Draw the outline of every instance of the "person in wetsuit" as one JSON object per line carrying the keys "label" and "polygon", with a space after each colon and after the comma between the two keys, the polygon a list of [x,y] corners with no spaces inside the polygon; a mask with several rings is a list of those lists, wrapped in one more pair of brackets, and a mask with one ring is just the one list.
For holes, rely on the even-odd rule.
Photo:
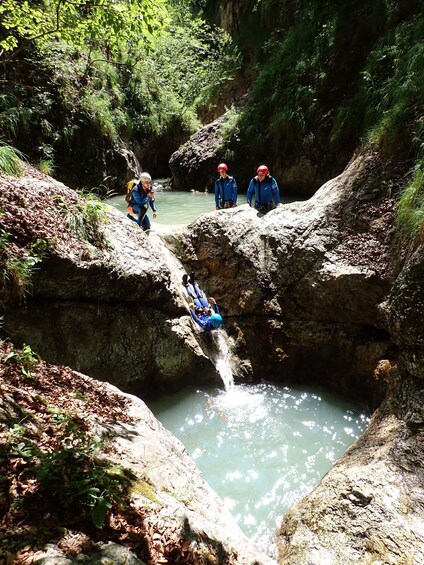
{"label": "person in wetsuit", "polygon": [[268,167],[265,165],[260,165],[257,170],[257,175],[250,182],[247,192],[247,203],[252,207],[252,200],[255,209],[265,213],[274,208],[280,204],[280,199],[279,188],[277,182],[269,173]]}
{"label": "person in wetsuit", "polygon": [[[127,217],[138,224],[144,231],[150,230],[151,225],[149,217],[147,215],[149,205],[153,212],[153,217],[155,220],[157,211],[155,204],[154,191],[151,185],[152,178],[148,173],[144,172],[140,176],[139,181],[134,186],[131,191],[131,195],[130,199],[129,208],[133,213],[128,213]],[[137,216],[136,218],[133,214]]]}
{"label": "person in wetsuit", "polygon": [[227,208],[237,207],[237,185],[235,179],[227,174],[228,168],[224,162],[218,165],[217,169],[220,176],[215,182],[214,188],[215,192],[215,198],[216,210]]}
{"label": "person in wetsuit", "polygon": [[214,298],[210,297],[208,302],[199,287],[194,277],[194,273],[191,273],[190,278],[190,282],[187,273],[183,277],[183,285],[185,288],[187,296],[192,297],[194,308],[190,308],[190,314],[194,321],[205,331],[211,331],[218,328],[222,323],[222,317],[218,306]]}

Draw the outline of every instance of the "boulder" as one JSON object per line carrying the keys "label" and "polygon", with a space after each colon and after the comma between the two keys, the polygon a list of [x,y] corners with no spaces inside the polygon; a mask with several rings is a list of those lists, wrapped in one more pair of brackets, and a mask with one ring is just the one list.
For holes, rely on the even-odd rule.
{"label": "boulder", "polygon": [[23,178],[4,181],[0,202],[3,212],[0,222],[15,247],[6,267],[12,269],[15,264],[25,266],[36,245],[42,248],[25,297],[17,282],[14,287],[7,278],[0,291],[5,308],[4,323],[6,330],[17,344],[27,343],[47,361],[67,365],[101,379],[105,379],[128,391],[146,394],[153,391],[176,389],[193,380],[220,381],[207,351],[214,345],[204,340],[191,321],[181,282],[183,271],[163,250],[163,243],[155,236],[150,237],[113,207],[102,208],[99,203],[87,201],[63,185],[28,168]]}
{"label": "boulder", "polygon": [[193,190],[204,191],[213,189],[213,184],[218,175],[216,171],[218,163],[223,159],[218,157],[223,143],[219,133],[225,120],[224,115],[213,122],[203,127],[197,132],[183,145],[175,152],[170,156],[169,165],[172,175],[172,188],[180,190]]}
{"label": "boulder", "polygon": [[387,324],[379,306],[385,299],[390,287],[393,232],[389,229],[381,231],[374,224],[384,210],[389,228],[394,222],[394,200],[384,195],[378,197],[371,215],[368,196],[376,178],[382,178],[384,167],[376,154],[359,155],[342,174],[324,185],[310,200],[281,206],[264,215],[245,205],[204,215],[189,226],[181,236],[179,248],[182,261],[194,268],[224,310],[230,334],[241,336],[237,340],[240,356],[249,360],[256,375],[270,375],[274,380],[317,381],[342,391],[373,399],[377,388],[373,375],[379,360],[395,355]]}

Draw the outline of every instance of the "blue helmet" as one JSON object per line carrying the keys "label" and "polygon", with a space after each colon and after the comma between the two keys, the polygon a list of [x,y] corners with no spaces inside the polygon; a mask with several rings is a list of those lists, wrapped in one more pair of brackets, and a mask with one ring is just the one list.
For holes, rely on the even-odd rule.
{"label": "blue helmet", "polygon": [[222,318],[220,314],[217,314],[215,313],[210,316],[210,320],[211,324],[214,328],[218,328],[222,323]]}

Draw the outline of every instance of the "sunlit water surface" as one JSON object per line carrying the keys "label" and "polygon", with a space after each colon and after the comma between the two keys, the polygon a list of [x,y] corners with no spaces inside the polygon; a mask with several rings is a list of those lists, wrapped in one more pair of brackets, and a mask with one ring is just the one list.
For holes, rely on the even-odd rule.
{"label": "sunlit water surface", "polygon": [[[202,214],[215,210],[215,201],[213,193],[207,193],[184,191],[178,191],[166,189],[156,191],[155,195],[155,199],[157,210],[157,218],[153,220],[150,208],[148,214],[154,230],[155,225],[185,225],[195,220]],[[106,202],[126,214],[127,212],[127,204],[123,195],[122,195],[110,199]],[[246,194],[240,194],[239,199],[239,204],[246,204]],[[288,198],[282,197],[282,203],[292,202],[295,198]]]}
{"label": "sunlit water surface", "polygon": [[[183,225],[191,222],[204,213],[213,211],[215,207],[214,195],[208,193],[188,192],[168,190],[160,190],[155,193],[155,199],[157,210],[157,217],[154,221],[152,218],[152,212],[149,208],[148,214],[154,230],[155,224],[164,225]],[[125,197],[121,195],[112,198],[108,200],[108,204],[110,204],[126,214],[127,213]]]}
{"label": "sunlit water surface", "polygon": [[189,389],[150,403],[150,408],[167,429],[180,439],[202,472],[205,479],[220,496],[246,535],[266,550],[274,545],[274,530],[280,524],[282,515],[296,502],[312,490],[333,464],[365,429],[368,419],[361,409],[329,393],[308,388],[298,388],[265,384],[252,386],[237,385],[226,391],[212,388]]}

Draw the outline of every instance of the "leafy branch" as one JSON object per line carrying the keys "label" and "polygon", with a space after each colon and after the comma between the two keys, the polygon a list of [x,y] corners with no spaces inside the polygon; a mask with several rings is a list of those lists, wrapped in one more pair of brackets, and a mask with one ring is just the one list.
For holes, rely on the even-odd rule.
{"label": "leafy branch", "polygon": [[33,3],[28,0],[3,0],[0,6],[0,58],[4,64],[12,61],[28,42],[34,43],[42,50],[48,40],[53,36],[58,40],[64,40],[80,47],[91,43],[108,50],[111,54],[118,55],[127,42],[139,43],[148,41],[149,37],[164,25],[166,18],[166,12],[164,8],[164,0],[120,0],[113,2],[106,0],[88,0],[77,2],[70,0],[45,0],[40,3]]}

